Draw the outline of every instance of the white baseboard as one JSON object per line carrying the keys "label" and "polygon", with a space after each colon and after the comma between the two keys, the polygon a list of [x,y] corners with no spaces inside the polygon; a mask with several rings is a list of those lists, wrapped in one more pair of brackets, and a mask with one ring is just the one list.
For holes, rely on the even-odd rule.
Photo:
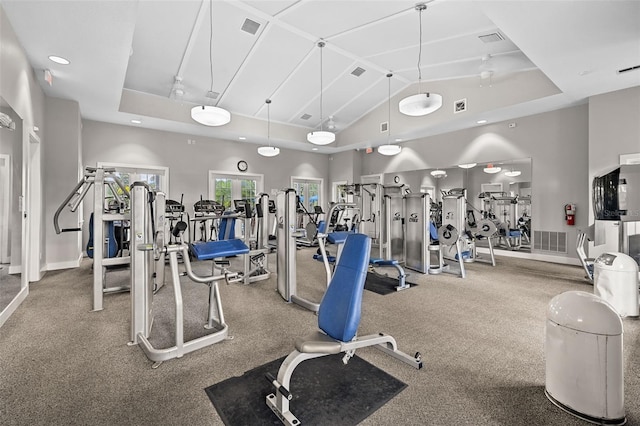
{"label": "white baseboard", "polygon": [[[494,250],[494,255],[499,256],[521,258],[533,260],[564,264],[579,266],[581,266],[579,259],[565,256],[557,256],[540,253],[526,253],[517,251],[501,250]],[[489,254],[488,248],[478,247],[477,250],[478,253]]]}
{"label": "white baseboard", "polygon": [[28,287],[21,289],[21,290],[0,314],[0,328],[7,321],[12,314],[18,307],[26,298],[28,294]]}
{"label": "white baseboard", "polygon": [[21,265],[10,265],[8,269],[8,274],[12,274],[10,275],[16,274],[20,274],[22,273],[22,269]]}
{"label": "white baseboard", "polygon": [[46,267],[46,271],[52,271],[56,270],[76,268],[80,266],[83,257],[82,252],[77,259],[70,261],[50,263],[47,263]]}

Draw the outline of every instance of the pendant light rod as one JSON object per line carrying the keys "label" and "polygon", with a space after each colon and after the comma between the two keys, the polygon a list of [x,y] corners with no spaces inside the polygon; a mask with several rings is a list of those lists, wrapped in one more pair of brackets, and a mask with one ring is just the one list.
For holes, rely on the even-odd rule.
{"label": "pendant light rod", "polygon": [[268,127],[267,130],[268,143],[270,147],[271,146],[270,137],[270,109],[271,99],[266,99],[265,102],[267,105]]}
{"label": "pendant light rod", "polygon": [[421,82],[422,78],[421,69],[422,44],[422,12],[428,7],[423,3],[415,5],[415,9],[419,12],[419,50],[417,67],[418,69],[418,93],[421,93]]}
{"label": "pendant light rod", "polygon": [[320,130],[323,131],[323,49],[326,44],[324,41],[321,41],[317,44],[320,49]]}
{"label": "pendant light rod", "polygon": [[388,125],[388,139],[388,144],[390,144],[391,124],[391,78],[394,74],[390,72],[386,74],[386,76],[388,80]]}
{"label": "pendant light rod", "polygon": [[209,54],[210,76],[210,88],[209,93],[212,94],[213,92],[213,80],[214,82],[213,67],[212,55],[213,45],[213,9],[212,0],[210,0],[210,8],[209,21],[210,25],[209,50]]}

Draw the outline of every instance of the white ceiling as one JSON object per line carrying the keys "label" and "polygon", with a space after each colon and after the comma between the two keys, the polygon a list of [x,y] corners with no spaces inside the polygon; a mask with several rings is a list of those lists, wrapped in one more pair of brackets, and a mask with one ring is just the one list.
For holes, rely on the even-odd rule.
{"label": "white ceiling", "polygon": [[[272,144],[287,148],[310,150],[304,134],[320,125],[320,39],[327,41],[323,52],[323,118],[334,117],[338,141],[320,152],[332,152],[379,143],[376,128],[357,145],[341,139],[341,132],[360,121],[377,108],[387,109],[388,91],[386,73],[392,70],[392,96],[412,89],[418,79],[419,14],[415,9],[416,1],[366,0],[336,1],[322,0],[266,1],[214,0],[210,10],[208,0],[156,1],[150,0],[124,1],[0,0],[38,76],[47,68],[54,74],[52,87],[40,80],[46,95],[79,101],[83,118],[129,125],[132,118],[142,119],[141,126],[196,135],[236,139],[243,135],[248,143],[265,143],[266,98],[271,98]],[[589,96],[640,85],[640,70],[619,74],[616,70],[640,65],[640,1],[475,1],[435,0],[422,15],[422,86],[428,90],[430,84],[454,86],[464,83],[488,86],[489,82],[480,78],[482,70],[492,72],[491,84],[498,87],[502,77],[538,69],[558,88],[559,94],[482,112],[492,122],[584,102]],[[213,103],[232,111],[232,123],[216,129],[192,123],[188,111],[193,105],[211,102],[205,95],[210,88],[209,45],[212,27],[213,91],[221,94]],[[476,124],[448,113],[439,129],[448,131]],[[241,30],[246,18],[260,24],[255,36]],[[499,32],[505,40],[491,43],[482,42],[478,36]],[[46,59],[53,54],[68,58],[72,64],[63,67]],[[427,122],[410,136],[419,137],[434,133]],[[172,90],[177,76],[181,80],[183,95]],[[350,74],[357,66],[366,71],[358,78]],[[213,10],[213,27],[208,21]],[[481,59],[491,54],[488,63]]]}

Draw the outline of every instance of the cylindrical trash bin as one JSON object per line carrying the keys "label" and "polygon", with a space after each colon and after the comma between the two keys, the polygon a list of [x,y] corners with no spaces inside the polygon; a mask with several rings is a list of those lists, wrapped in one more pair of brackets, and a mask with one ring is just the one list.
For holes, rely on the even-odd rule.
{"label": "cylindrical trash bin", "polygon": [[614,253],[602,253],[594,262],[594,294],[601,297],[612,305],[621,317],[639,317],[638,270],[638,266],[633,258],[623,253],[612,252]]}
{"label": "cylindrical trash bin", "polygon": [[623,331],[622,322],[618,314],[610,304],[601,298],[590,293],[577,291],[569,291],[554,297],[548,305],[545,337],[546,379],[545,393],[551,402],[566,411],[585,420],[600,424],[621,425],[626,422],[624,406],[623,343]]}

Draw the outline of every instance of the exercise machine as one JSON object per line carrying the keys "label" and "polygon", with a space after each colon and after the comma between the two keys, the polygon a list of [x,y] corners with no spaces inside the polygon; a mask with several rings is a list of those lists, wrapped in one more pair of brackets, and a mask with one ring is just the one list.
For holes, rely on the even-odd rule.
{"label": "exercise machine", "polygon": [[459,267],[455,270],[450,264],[446,264],[442,269],[443,272],[450,272],[458,275],[462,278],[466,278],[465,261],[472,260],[471,255],[473,242],[467,233],[466,216],[466,190],[460,188],[443,193],[442,201],[442,224],[438,229],[438,242],[442,249],[444,258],[458,262]]}
{"label": "exercise machine", "polygon": [[425,193],[412,193],[404,196],[404,211],[406,212],[405,235],[405,249],[406,257],[405,266],[410,269],[417,271],[424,274],[437,274],[442,272],[444,265],[442,247],[439,242],[436,226],[431,220],[430,216],[431,212],[431,202],[429,194]]}
{"label": "exercise machine", "polygon": [[290,412],[290,402],[293,398],[290,388],[290,380],[296,367],[304,361],[333,354],[344,353],[343,360],[344,365],[354,356],[356,350],[372,346],[401,361],[417,369],[421,369],[423,365],[420,352],[413,357],[399,350],[396,341],[392,336],[382,333],[363,336],[356,336],[361,317],[361,306],[371,247],[371,239],[366,235],[353,233],[346,238],[343,254],[338,261],[332,280],[318,309],[318,326],[320,330],[311,336],[296,341],[294,351],[290,353],[281,365],[276,378],[268,373],[267,378],[274,386],[276,391],[266,396],[266,403],[284,424],[298,426],[301,422]]}
{"label": "exercise machine", "polygon": [[[194,217],[189,220],[189,224],[193,224],[193,231],[189,233],[191,242],[198,241],[208,241],[220,239],[229,239],[229,236],[225,236],[224,232],[220,236],[219,227],[219,220],[225,210],[222,204],[214,200],[204,200],[202,198],[193,205],[194,213]],[[200,238],[196,239],[196,230],[200,229]]]}
{"label": "exercise machine", "polygon": [[[225,322],[218,284],[223,279],[229,280],[235,276],[229,272],[222,275],[202,276],[196,275],[191,268],[188,245],[180,240],[187,227],[186,222],[179,222],[174,226],[173,235],[179,243],[167,245],[163,227],[155,223],[154,203],[165,198],[163,193],[154,193],[144,182],[135,182],[132,187],[132,232],[135,236],[135,246],[132,251],[131,264],[131,338],[130,345],[139,345],[147,357],[154,362],[153,368],[157,368],[163,361],[181,357],[186,354],[218,342],[231,338],[228,334],[228,326]],[[153,299],[157,289],[158,272],[164,270],[165,256],[169,257],[173,287],[175,314],[174,346],[157,350],[149,341],[154,319]],[[185,274],[194,282],[209,286],[208,310],[205,328],[214,331],[188,341],[184,341],[184,308],[181,278]],[[248,253],[249,249],[240,239],[230,241],[213,241],[200,244],[194,252],[194,257],[199,260],[207,260],[222,257]],[[178,253],[182,257],[185,273],[179,270]],[[156,205],[157,212],[160,206]]]}
{"label": "exercise machine", "polygon": [[283,299],[289,303],[295,303],[316,313],[320,305],[310,301],[301,297],[297,294],[297,274],[296,261],[297,239],[301,234],[297,229],[297,198],[295,189],[289,188],[278,192],[276,196],[277,224],[277,290]]}
{"label": "exercise machine", "polygon": [[[56,210],[53,220],[56,234],[67,232],[82,232],[81,226],[61,228],[59,223],[61,213],[68,207],[71,212],[76,212],[80,204],[93,187],[94,198],[93,209],[93,215],[89,225],[90,236],[86,254],[93,259],[92,311],[99,311],[103,309],[103,294],[128,291],[129,286],[107,286],[106,275],[108,268],[130,264],[130,256],[115,256],[119,251],[115,234],[115,227],[117,222],[124,228],[125,224],[130,220],[129,207],[129,190],[119,178],[114,168],[86,167],[83,177]],[[122,229],[122,236],[126,232]]]}

